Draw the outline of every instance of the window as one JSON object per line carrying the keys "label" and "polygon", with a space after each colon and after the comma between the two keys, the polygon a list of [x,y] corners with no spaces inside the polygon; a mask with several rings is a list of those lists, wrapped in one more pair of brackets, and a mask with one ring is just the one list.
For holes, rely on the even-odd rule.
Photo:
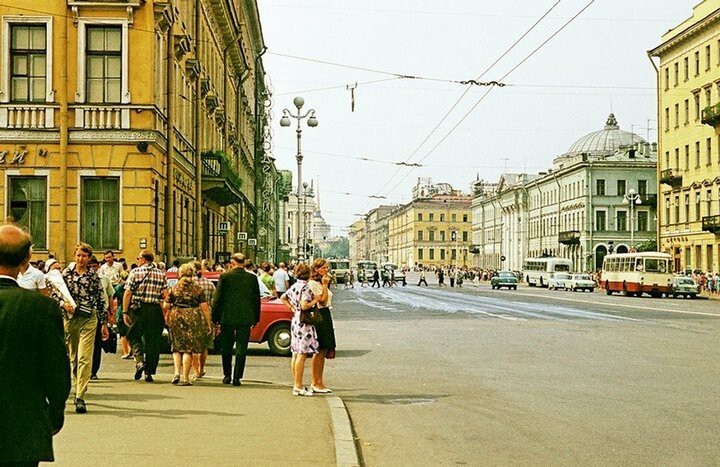
{"label": "window", "polygon": [[677,102],[674,106],[674,113],[675,123],[674,127],[677,128],[679,127],[680,120],[679,113],[679,105]]}
{"label": "window", "polygon": [[707,87],[705,90],[705,101],[706,101],[705,105],[706,107],[711,105],[711,87]]}
{"label": "window", "polygon": [[674,65],[674,86],[678,86],[679,82],[679,66],[678,62],[675,62]]}
{"label": "window", "polygon": [[434,213],[429,213],[429,220],[430,222],[434,221]]}
{"label": "window", "polygon": [[434,260],[435,258],[435,250],[434,248],[430,248],[429,251],[429,258],[430,260]]}
{"label": "window", "polygon": [[86,82],[87,102],[98,103],[121,103],[122,54],[121,45],[121,38],[122,32],[120,27],[89,26],[87,32],[86,53],[87,57]]}
{"label": "window", "polygon": [[708,189],[706,193],[706,204],[707,208],[706,211],[708,216],[712,215],[712,208],[711,210],[712,204],[712,190]]}
{"label": "window", "polygon": [[711,48],[709,44],[705,46],[705,53],[706,65],[705,69],[706,71],[710,70],[711,66]]}
{"label": "window", "polygon": [[604,196],[605,194],[605,180],[603,179],[600,179],[596,180],[596,195],[600,196]]}
{"label": "window", "polygon": [[417,219],[418,221],[422,221],[423,219],[423,213],[418,213]]}
{"label": "window", "polygon": [[440,232],[440,240],[441,242],[445,242],[446,238],[445,231],[443,230],[441,231]]}
{"label": "window", "polygon": [[606,211],[596,211],[595,216],[595,229],[599,231],[603,231],[607,230],[606,221]]}
{"label": "window", "polygon": [[456,260],[457,258],[457,250],[454,248],[452,248],[451,251],[451,260]]}
{"label": "window", "polygon": [[675,196],[675,201],[674,205],[675,209],[674,208],[675,213],[675,217],[674,219],[676,224],[681,222],[680,221],[680,211],[679,196]]}
{"label": "window", "polygon": [[616,216],[617,214],[616,225],[616,230],[619,231],[627,231],[627,211],[622,210],[618,210]]}
{"label": "window", "polygon": [[620,196],[624,196],[626,193],[626,181],[624,180],[617,180],[617,195]]}
{"label": "window", "polygon": [[701,142],[697,141],[695,143],[695,167],[698,168],[700,167],[700,143]]}
{"label": "window", "polygon": [[671,206],[669,197],[665,197],[665,225],[669,225],[671,223],[670,220],[670,206]]}
{"label": "window", "polygon": [[9,210],[8,215],[21,227],[25,228],[32,236],[34,249],[39,250],[47,249],[47,182],[45,177],[10,177],[8,181],[9,193]]}
{"label": "window", "polygon": [[689,61],[688,57],[685,57],[684,60],[684,81],[688,81],[689,77]]}
{"label": "window", "polygon": [[445,216],[442,212],[440,215],[440,222],[444,222],[445,220]]}
{"label": "window", "polygon": [[686,193],[685,198],[685,223],[689,222],[690,218],[690,195]]}
{"label": "window", "polygon": [[468,222],[468,216],[467,214],[463,214],[463,222]]}
{"label": "window", "polygon": [[679,171],[680,167],[680,163],[679,148],[675,148],[675,166]]}
{"label": "window", "polygon": [[666,67],[664,71],[664,90],[668,90],[669,88],[670,79],[669,74],[669,67]]}
{"label": "window", "polygon": [[82,191],[81,224],[80,238],[98,250],[105,249],[119,249],[120,215],[119,206],[119,178],[100,178],[88,177],[82,179]]}
{"label": "window", "polygon": [[695,76],[698,76],[700,72],[700,66],[699,51],[696,51],[694,54]]}
{"label": "window", "polygon": [[689,99],[685,99],[684,104],[684,124],[687,125],[689,124]]}
{"label": "window", "polygon": [[46,75],[47,71],[46,64],[46,25],[16,24],[11,26],[11,38],[10,51],[11,73],[10,79],[11,91],[11,101],[16,102],[44,102],[46,91]]}
{"label": "window", "polygon": [[695,221],[699,221],[701,218],[701,194],[698,190],[695,194]]}
{"label": "window", "polygon": [[417,240],[419,241],[423,241],[423,230],[422,232],[421,230],[417,232]]}
{"label": "window", "polygon": [[456,214],[452,213],[454,214],[451,214],[451,222],[456,222],[457,218]]}
{"label": "window", "polygon": [[647,180],[638,180],[638,194],[642,196],[646,196],[647,194]]}
{"label": "window", "polygon": [[435,231],[431,230],[429,232],[428,238],[429,236],[429,241],[433,242],[434,240],[435,242]]}
{"label": "window", "polygon": [[643,232],[648,231],[648,212],[646,211],[638,211],[637,214],[638,218],[637,219],[637,229],[635,229],[639,232]]}
{"label": "window", "polygon": [[712,162],[712,139],[707,137],[706,142],[706,164],[711,166]]}
{"label": "window", "polygon": [[684,165],[685,170],[689,170],[690,166],[689,157],[689,145],[685,145],[685,167]]}
{"label": "window", "polygon": [[670,168],[670,153],[671,152],[667,151],[665,153],[665,163],[664,168]]}
{"label": "window", "polygon": [[445,260],[445,254],[446,252],[444,248],[442,248],[438,251],[440,251],[440,260]]}
{"label": "window", "polygon": [[670,112],[669,107],[666,107],[665,110],[664,120],[665,126],[664,124],[665,130],[665,131],[669,131],[670,127]]}
{"label": "window", "polygon": [[694,97],[695,117],[695,121],[699,120],[701,115],[700,106],[700,96],[699,91],[694,91],[693,93]]}
{"label": "window", "polygon": [[418,248],[417,254],[418,256],[418,260],[422,260],[424,259],[423,248]]}
{"label": "window", "polygon": [[467,242],[469,237],[469,233],[467,231],[463,231],[462,234],[462,240],[463,242]]}

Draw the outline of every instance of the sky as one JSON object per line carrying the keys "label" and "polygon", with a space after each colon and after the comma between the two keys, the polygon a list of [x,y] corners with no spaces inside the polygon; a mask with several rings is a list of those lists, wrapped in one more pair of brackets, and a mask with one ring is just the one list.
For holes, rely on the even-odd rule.
{"label": "sky", "polygon": [[691,16],[693,7],[701,0],[362,0],[257,0],[267,53],[262,57],[273,94],[272,153],[279,169],[291,169],[294,185],[297,177],[295,119],[289,129],[278,125],[285,107],[295,113],[294,96],[305,98],[303,113],[314,108],[319,125],[312,129],[302,122],[303,183],[312,180],[319,188],[321,212],[335,235],[347,235],[347,227],[377,205],[409,203],[417,177],[428,177],[467,192],[476,177],[496,183],[503,173],[538,173],[552,167],[552,161],[585,134],[602,129],[609,114],[614,113],[621,128],[657,142],[656,73],[646,52],[661,43],[661,35]]}

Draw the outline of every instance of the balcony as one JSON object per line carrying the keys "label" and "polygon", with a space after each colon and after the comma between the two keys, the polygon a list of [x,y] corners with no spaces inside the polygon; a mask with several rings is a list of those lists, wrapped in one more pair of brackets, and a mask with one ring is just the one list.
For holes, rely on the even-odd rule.
{"label": "balcony", "polygon": [[720,232],[720,215],[716,215],[714,216],[704,216],[702,219],[702,230],[705,231],[711,232],[716,234]]}
{"label": "balcony", "polygon": [[715,127],[720,125],[720,103],[716,103],[718,104],[711,105],[702,110],[701,122],[710,126]]}
{"label": "balcony", "polygon": [[221,152],[208,151],[201,154],[202,164],[202,191],[205,196],[222,206],[226,206],[240,202],[242,198],[241,186],[242,182],[231,163],[227,155]]}
{"label": "balcony", "polygon": [[641,205],[651,207],[657,207],[657,194],[642,194],[640,195]]}
{"label": "balcony", "polygon": [[669,185],[674,188],[682,187],[682,176],[678,170],[672,169],[668,169],[660,171],[660,183]]}
{"label": "balcony", "polygon": [[55,112],[59,110],[59,105],[37,104],[4,104],[0,105],[0,128],[15,129],[43,129],[55,127]]}
{"label": "balcony", "polygon": [[576,245],[580,243],[580,232],[576,230],[571,231],[562,231],[558,233],[558,242],[567,245]]}

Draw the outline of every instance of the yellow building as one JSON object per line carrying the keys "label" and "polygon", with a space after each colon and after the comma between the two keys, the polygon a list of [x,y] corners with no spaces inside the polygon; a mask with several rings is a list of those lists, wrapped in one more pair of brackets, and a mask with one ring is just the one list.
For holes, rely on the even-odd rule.
{"label": "yellow building", "polygon": [[659,63],[655,62],[658,73],[658,195],[658,249],[673,255],[676,270],[693,269],[720,272],[720,244],[717,235],[720,231],[720,96],[720,5],[717,0],[705,0],[694,7],[693,15],[662,36],[662,43],[648,53],[652,57],[657,57]]}
{"label": "yellow building", "polygon": [[471,196],[436,195],[432,197],[417,199],[396,209],[390,214],[388,231],[389,257],[390,261],[402,267],[425,266],[423,267],[452,265],[467,266],[472,265],[469,249],[472,241]]}
{"label": "yellow building", "polygon": [[2,58],[0,69],[0,167],[4,174],[0,181],[4,195],[0,200],[6,215],[27,228],[33,234],[35,255],[41,259],[51,252],[66,262],[78,240],[88,242],[98,251],[109,249],[129,258],[141,248],[147,248],[166,261],[181,256],[215,257],[248,245],[238,242],[237,232],[275,236],[274,215],[258,218],[258,197],[277,192],[261,175],[274,172],[273,159],[263,153],[267,99],[261,58],[264,46],[255,0],[206,1],[84,0],[28,0],[0,5]]}

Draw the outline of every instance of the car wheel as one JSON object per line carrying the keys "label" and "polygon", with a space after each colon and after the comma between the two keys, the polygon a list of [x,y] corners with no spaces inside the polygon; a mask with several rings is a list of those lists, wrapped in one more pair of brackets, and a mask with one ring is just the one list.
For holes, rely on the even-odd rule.
{"label": "car wheel", "polygon": [[544,287],[544,282],[542,277],[540,277],[539,284],[540,287]]}
{"label": "car wheel", "polygon": [[267,339],[268,345],[272,353],[283,356],[289,356],[291,353],[290,344],[291,346],[291,338],[290,323],[286,322],[282,322],[274,325],[267,333]]}
{"label": "car wheel", "polygon": [[514,287],[513,285],[513,290],[517,290],[517,285],[515,285]]}
{"label": "car wheel", "polygon": [[690,298],[692,299],[696,299],[696,294],[690,294]]}

